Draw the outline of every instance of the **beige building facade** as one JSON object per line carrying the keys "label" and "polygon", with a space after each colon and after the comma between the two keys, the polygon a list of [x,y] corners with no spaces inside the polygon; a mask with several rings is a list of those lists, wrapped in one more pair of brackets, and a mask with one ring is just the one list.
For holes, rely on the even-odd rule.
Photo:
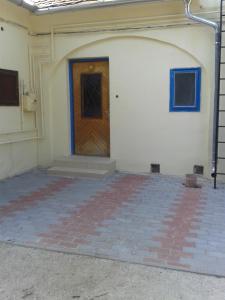
{"label": "beige building facade", "polygon": [[[73,61],[107,59],[109,66],[109,103],[110,157],[116,160],[118,171],[150,173],[152,164],[159,164],[161,174],[182,175],[193,172],[193,166],[204,166],[204,175],[209,177],[211,172],[214,71],[214,30],[192,22],[185,17],[183,1],[162,1],[83,10],[43,15],[36,15],[5,0],[1,0],[0,7],[0,69],[19,70],[20,107],[0,107],[0,178],[6,178],[38,166],[45,167],[50,166],[53,160],[59,157],[72,155],[75,147],[74,135],[73,86],[70,70]],[[171,69],[201,69],[200,111],[170,111],[171,83]],[[193,4],[193,10],[197,14],[213,20],[217,19],[218,1],[195,0]],[[37,111],[25,111],[24,95],[33,93],[37,98]]]}

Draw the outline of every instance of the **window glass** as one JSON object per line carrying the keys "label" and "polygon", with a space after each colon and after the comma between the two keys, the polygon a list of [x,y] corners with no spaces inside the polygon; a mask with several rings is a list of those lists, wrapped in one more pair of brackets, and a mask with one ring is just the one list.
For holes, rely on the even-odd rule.
{"label": "window glass", "polygon": [[100,73],[92,73],[90,74],[81,74],[81,113],[82,117],[87,118],[100,118],[102,115],[102,74]]}
{"label": "window glass", "polygon": [[180,73],[180,72],[175,74],[175,106],[191,106],[195,105],[196,84],[196,77],[195,73]]}

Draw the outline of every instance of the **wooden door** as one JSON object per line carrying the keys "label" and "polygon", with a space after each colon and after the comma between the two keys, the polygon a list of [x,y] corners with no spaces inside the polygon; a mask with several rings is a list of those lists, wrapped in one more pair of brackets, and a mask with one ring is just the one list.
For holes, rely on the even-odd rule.
{"label": "wooden door", "polygon": [[73,64],[74,95],[74,109],[75,143],[75,154],[81,155],[100,156],[109,156],[110,141],[109,118],[109,68],[108,61],[95,61],[91,62],[81,62]]}

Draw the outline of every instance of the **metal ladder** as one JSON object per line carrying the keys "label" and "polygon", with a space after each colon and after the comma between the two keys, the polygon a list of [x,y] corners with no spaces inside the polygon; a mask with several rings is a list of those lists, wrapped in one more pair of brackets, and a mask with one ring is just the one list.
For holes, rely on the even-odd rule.
{"label": "metal ladder", "polygon": [[216,121],[216,140],[215,163],[214,186],[216,190],[217,184],[218,176],[225,176],[225,37],[225,29],[223,24],[225,21],[225,0],[221,0],[220,9],[220,58],[219,75],[220,79],[218,85],[219,85],[219,89],[218,101],[216,110],[217,114]]}

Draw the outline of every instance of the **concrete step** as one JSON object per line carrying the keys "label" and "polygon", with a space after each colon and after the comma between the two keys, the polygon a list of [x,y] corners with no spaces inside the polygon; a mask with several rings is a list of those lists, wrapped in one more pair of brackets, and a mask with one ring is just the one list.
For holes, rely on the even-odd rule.
{"label": "concrete step", "polygon": [[48,174],[56,176],[69,177],[69,178],[78,177],[87,177],[100,178],[104,177],[113,173],[113,171],[105,170],[93,169],[83,168],[73,167],[59,166],[55,166],[48,169]]}
{"label": "concrete step", "polygon": [[75,155],[76,156],[62,157],[58,159],[53,162],[53,167],[70,167],[82,169],[106,170],[112,172],[116,170],[116,161],[109,158],[101,157],[78,156],[77,156]]}

